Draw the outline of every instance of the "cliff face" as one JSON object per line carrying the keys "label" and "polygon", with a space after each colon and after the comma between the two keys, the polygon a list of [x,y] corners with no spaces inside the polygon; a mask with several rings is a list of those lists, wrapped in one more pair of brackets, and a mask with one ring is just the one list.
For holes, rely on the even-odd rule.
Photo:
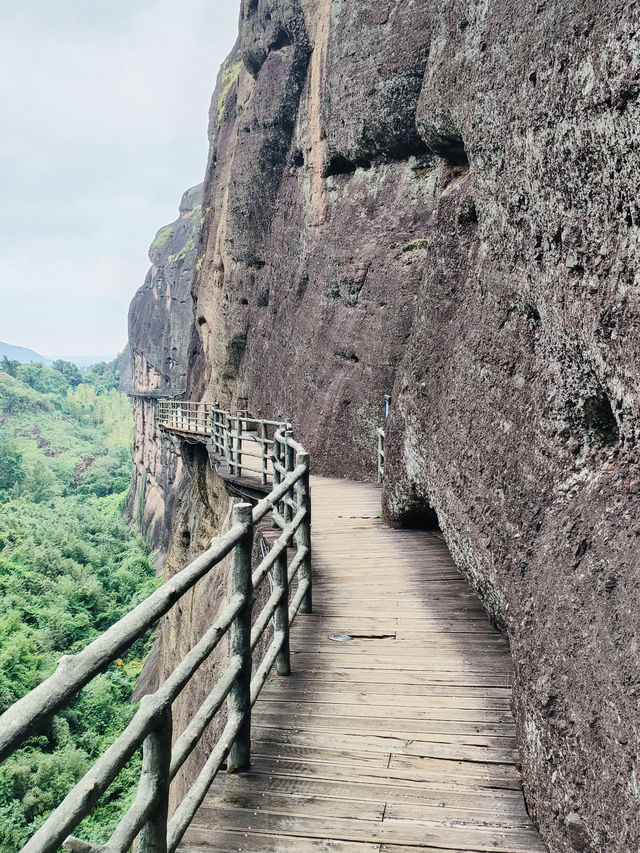
{"label": "cliff face", "polygon": [[[157,552],[157,562],[166,581],[209,547],[211,539],[225,531],[230,521],[231,501],[221,480],[212,470],[204,447],[181,442],[158,430],[156,412],[157,400],[164,397],[182,397],[186,389],[190,337],[194,319],[191,286],[195,271],[202,214],[202,186],[185,191],[180,204],[178,220],[160,229],[148,251],[152,266],[142,287],[137,292],[129,309],[129,342],[132,376],[126,391],[133,397],[135,428],[132,489],[127,512]],[[162,619],[151,654],[136,687],[136,699],[157,688],[208,630],[228,599],[229,559],[225,559],[202,580]],[[199,668],[198,676],[189,683],[172,705],[175,738],[183,731],[221,673],[229,658],[224,643]],[[219,715],[204,733],[201,742],[176,775],[171,787],[171,808],[178,804],[201,768],[223,728],[225,719]]]}
{"label": "cliff face", "polygon": [[[551,851],[632,851],[640,845],[638,770],[640,479],[638,465],[640,342],[637,182],[640,6],[633,0],[533,3],[479,0],[435,4],[415,0],[244,0],[239,41],[221,72],[211,108],[211,147],[203,194],[203,229],[193,288],[195,309],[187,301],[173,339],[174,306],[152,276],[131,315],[137,381],[145,388],[174,389],[188,368],[187,397],[233,404],[245,396],[254,415],[289,417],[310,452],[316,472],[361,478],[375,476],[375,428],[381,424],[383,394],[392,394],[383,500],[386,518],[393,524],[429,524],[436,514],[455,559],[509,638],[516,667],[514,702],[528,803]],[[166,529],[176,458],[163,459],[145,403],[137,403],[139,469],[149,470],[161,494],[147,528]],[[195,479],[183,481],[172,535],[171,566],[185,556],[181,537],[206,501]],[[166,358],[191,325],[188,363],[170,373]]]}
{"label": "cliff face", "polygon": [[528,801],[552,850],[630,850],[638,847],[638,561],[640,499],[637,452],[639,359],[637,170],[640,10],[636,2],[466,2],[437,4],[391,0],[245,0],[240,40],[221,74],[211,113],[212,145],[204,192],[203,253],[195,286],[196,314],[189,382],[192,392],[230,404],[245,395],[254,414],[289,416],[321,472],[371,478],[375,469],[373,429],[380,423],[382,394],[391,393],[394,402],[387,426],[386,516],[393,524],[418,523],[434,509],[456,560],[509,636],[516,665],[515,705]]}
{"label": "cliff face", "polygon": [[160,229],[148,252],[152,266],[143,285],[135,295],[129,310],[129,341],[131,376],[123,390],[133,397],[135,430],[133,459],[134,467],[131,495],[127,510],[128,517],[136,523],[149,543],[163,553],[168,545],[175,493],[181,473],[181,458],[173,441],[157,430],[155,410],[157,398],[165,396],[181,396],[186,388],[188,340],[193,322],[193,304],[191,292],[202,214],[201,209],[202,186],[197,186],[185,192],[180,203],[178,220]]}
{"label": "cliff face", "polygon": [[[637,174],[639,64],[637,4],[489,4],[483,17],[443,16],[434,34],[428,72],[418,106],[417,124],[423,136],[443,157],[439,191],[416,319],[394,390],[396,404],[389,426],[389,477],[384,497],[387,516],[400,523],[408,512],[435,507],[453,554],[509,636],[516,672],[514,697],[527,799],[551,850],[634,851],[640,843],[638,772],[640,671],[638,667],[640,490],[637,441],[639,422],[638,376],[640,371]],[[453,141],[464,148],[470,166],[458,183],[444,184]]]}

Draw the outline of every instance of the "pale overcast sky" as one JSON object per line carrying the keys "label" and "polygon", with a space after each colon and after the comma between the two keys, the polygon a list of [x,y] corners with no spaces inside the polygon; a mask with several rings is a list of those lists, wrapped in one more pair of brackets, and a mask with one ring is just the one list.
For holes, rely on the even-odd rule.
{"label": "pale overcast sky", "polygon": [[206,161],[208,109],[217,71],[236,40],[240,0],[0,0],[0,341],[31,348],[45,355],[115,354],[125,345],[128,304],[149,268],[147,250],[158,228],[176,219],[181,192],[202,180]]}

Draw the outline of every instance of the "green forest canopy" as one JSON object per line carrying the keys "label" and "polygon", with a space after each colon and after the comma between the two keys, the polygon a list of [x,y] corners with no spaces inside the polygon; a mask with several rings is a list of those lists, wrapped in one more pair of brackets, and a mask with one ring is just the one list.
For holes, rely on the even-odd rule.
{"label": "green forest canopy", "polygon": [[[39,364],[21,364],[4,359],[0,363],[0,598],[2,602],[0,626],[0,713],[51,673],[61,655],[77,652],[157,587],[146,544],[122,519],[131,476],[132,413],[128,399],[117,391],[117,375],[113,367],[102,363],[81,374],[63,361],[51,367]],[[15,853],[110,742],[121,732],[136,711],[129,698],[150,646],[148,640],[136,643],[127,656],[92,681],[69,706],[0,767],[0,853]],[[96,811],[76,832],[91,841],[104,841],[135,792],[141,759],[137,755],[114,783]]]}

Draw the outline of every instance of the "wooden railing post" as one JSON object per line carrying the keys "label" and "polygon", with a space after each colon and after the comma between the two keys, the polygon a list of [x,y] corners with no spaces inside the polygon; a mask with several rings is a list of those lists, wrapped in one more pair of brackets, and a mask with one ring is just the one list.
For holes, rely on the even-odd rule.
{"label": "wooden railing post", "polygon": [[225,417],[226,448],[226,456],[230,474],[235,476],[234,453],[234,446],[233,435],[231,427],[231,417],[228,413]]}
{"label": "wooden railing post", "polygon": [[219,438],[220,440],[219,431],[219,421],[220,415],[216,408],[214,408],[212,418],[212,437],[214,449],[215,453],[219,453],[220,451]]}
{"label": "wooden railing post", "polygon": [[261,475],[262,484],[265,485],[268,483],[268,429],[267,424],[263,422],[261,425],[262,451],[262,477]]}
{"label": "wooden railing post", "polygon": [[[276,462],[280,463],[281,459],[281,446],[278,437],[278,427],[275,431],[272,453],[273,473],[273,478],[274,488],[279,485],[282,479],[280,472],[275,464]],[[280,505],[277,506],[280,510]]]}
{"label": "wooden railing post", "polygon": [[308,589],[301,602],[300,613],[312,613],[312,575],[311,552],[311,501],[309,477],[309,454],[300,452],[296,456],[296,466],[304,466],[305,473],[296,484],[296,496],[298,508],[305,510],[306,514],[296,533],[296,543],[299,548],[303,547],[307,549],[307,553],[299,568],[298,576],[299,582],[308,581]]}
{"label": "wooden railing post", "polygon": [[[284,452],[284,465],[286,472],[285,477],[294,470],[294,461],[295,455],[293,449],[287,441],[293,438],[293,432],[291,429],[287,429],[284,434],[285,438],[285,443],[283,448]],[[283,507],[284,511],[283,516],[286,523],[290,523],[293,517],[293,511],[290,503],[285,500]],[[291,494],[286,496],[288,498],[293,496],[293,489]]]}
{"label": "wooden railing post", "polygon": [[252,665],[251,636],[251,618],[253,602],[252,568],[251,563],[253,535],[252,504],[243,503],[233,506],[233,523],[242,525],[245,529],[242,537],[233,550],[232,569],[232,595],[242,594],[245,598],[245,604],[232,624],[231,631],[230,652],[232,657],[240,656],[242,663],[242,668],[229,694],[228,701],[228,709],[229,719],[240,714],[242,723],[228,757],[228,772],[241,772],[249,769],[251,748],[251,687]]}
{"label": "wooden railing post", "polygon": [[171,706],[167,705],[162,711],[157,728],[144,739],[141,783],[150,791],[155,803],[154,811],[140,833],[138,849],[139,853],[167,853],[167,828],[172,738],[172,717]]}
{"label": "wooden railing post", "polygon": [[218,453],[224,458],[226,453],[225,438],[225,423],[222,412],[219,412],[217,416],[217,424],[216,428],[217,434],[217,445]]}
{"label": "wooden railing post", "polygon": [[274,566],[274,586],[283,593],[274,614],[275,631],[283,633],[283,642],[277,657],[277,671],[280,676],[287,676],[291,674],[290,658],[289,621],[289,589],[286,550],[278,557]]}
{"label": "wooden railing post", "polygon": [[237,420],[237,438],[236,461],[236,475],[241,478],[242,475],[242,463],[243,425],[242,414],[238,411]]}

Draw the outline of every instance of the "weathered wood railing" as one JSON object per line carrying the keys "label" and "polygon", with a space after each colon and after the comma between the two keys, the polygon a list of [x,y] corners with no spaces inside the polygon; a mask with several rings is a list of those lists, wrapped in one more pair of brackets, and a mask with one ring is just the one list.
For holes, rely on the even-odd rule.
{"label": "weathered wood railing", "polygon": [[247,412],[232,413],[218,407],[214,403],[167,400],[159,400],[157,411],[158,423],[163,429],[196,437],[210,439],[214,455],[226,461],[230,475],[240,478],[246,473],[258,475],[263,485],[273,481],[270,466],[276,430],[285,429],[290,425],[285,422],[252,418]]}
{"label": "weathered wood railing", "polygon": [[377,429],[378,449],[378,483],[382,483],[384,476],[385,448],[385,431],[382,427]]}
{"label": "weathered wood railing", "polygon": [[205,436],[210,436],[212,431],[213,413],[219,411],[213,403],[182,401],[166,398],[158,400],[157,409],[157,417],[159,423],[177,431],[185,432]]}
{"label": "weathered wood railing", "polygon": [[[244,771],[250,766],[251,710],[274,663],[280,675],[290,674],[289,627],[298,612],[310,613],[312,604],[309,458],[303,447],[294,441],[290,431],[277,431],[272,462],[276,483],[270,494],[253,506],[242,503],[234,506],[232,528],[212,541],[210,548],[84,649],[61,660],[55,673],[0,716],[0,760],[4,760],[75,696],[90,680],[117,659],[225,556],[232,554],[231,600],[215,622],[156,692],[143,698],[131,723],[90,769],[22,849],[22,853],[55,853],[63,842],[67,850],[126,853],[135,839],[139,838],[139,853],[173,853],[225,760],[230,771]],[[141,746],[143,755],[142,771],[136,798],[105,845],[94,845],[69,836]],[[228,633],[230,637],[229,664],[172,748],[172,703]],[[224,730],[195,781],[171,817],[167,816],[170,783],[226,700],[227,719]],[[256,568],[251,570],[254,527],[269,515],[282,533]],[[273,585],[263,610],[252,620],[254,595],[269,573]],[[256,671],[251,670],[253,653],[269,625],[273,624],[273,637]],[[287,565],[287,549],[295,546],[295,554]]]}

